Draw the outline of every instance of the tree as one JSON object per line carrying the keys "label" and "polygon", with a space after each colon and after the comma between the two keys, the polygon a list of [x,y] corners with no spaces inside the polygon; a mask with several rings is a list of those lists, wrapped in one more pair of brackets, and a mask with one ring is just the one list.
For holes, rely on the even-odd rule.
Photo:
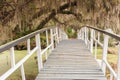
{"label": "tree", "polygon": [[[3,41],[10,40],[14,38],[16,36],[20,37],[27,34],[31,32],[42,28],[48,25],[49,22],[59,22],[60,25],[60,22],[65,24],[66,25],[73,25],[73,24],[70,23],[74,23],[74,24],[74,26],[78,28],[83,25],[86,24],[94,26],[101,28],[108,28],[108,27],[112,28],[115,32],[119,32],[120,31],[119,27],[120,21],[119,23],[120,15],[120,1],[118,0],[51,0],[53,1],[47,0],[0,0],[0,29],[2,29],[1,32],[2,32],[0,35],[3,36],[2,33],[4,33],[5,33],[6,37],[6,39],[2,40]],[[64,22],[64,17],[60,17],[62,16],[66,16],[66,20]],[[69,17],[69,16],[73,16],[74,17]],[[6,36],[10,36],[10,37],[8,37]],[[19,34],[18,32],[19,30]],[[11,36],[9,35],[13,35]],[[1,38],[0,39],[1,41]]]}

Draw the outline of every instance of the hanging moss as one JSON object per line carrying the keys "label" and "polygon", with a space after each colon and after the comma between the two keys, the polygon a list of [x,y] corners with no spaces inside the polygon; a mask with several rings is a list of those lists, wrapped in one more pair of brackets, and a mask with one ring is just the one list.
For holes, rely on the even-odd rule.
{"label": "hanging moss", "polygon": [[[118,21],[120,18],[118,18],[119,14],[117,14],[120,10],[120,9],[116,9],[120,7],[120,0],[51,0],[17,0],[16,2],[13,0],[0,0],[0,25],[2,25],[2,27],[6,27],[9,28],[13,27],[13,29],[8,29],[12,31],[8,31],[11,32],[13,31],[13,35],[14,35],[18,36],[13,39],[18,38],[34,31],[42,28],[47,25],[52,26],[50,25],[55,25],[57,24],[53,21],[50,21],[55,17],[66,26],[71,24],[74,23],[74,27],[76,27],[81,26],[76,22],[74,21],[78,20],[81,25],[87,24],[91,25],[96,26],[102,29],[105,27],[109,27],[113,29],[115,31],[113,32],[119,33],[120,31],[119,26],[115,24],[118,24],[119,22]],[[13,24],[16,25],[15,28],[11,25],[11,26],[8,24]],[[19,29],[20,28],[20,30],[20,31],[16,31],[14,34],[14,31],[17,30],[19,30]],[[7,35],[8,37],[5,41],[10,37]],[[64,12],[69,12],[69,14]],[[16,32],[19,32],[19,34],[17,33]],[[61,17],[60,18],[60,19],[57,18]],[[81,16],[78,15],[80,14]],[[4,33],[6,34],[8,33]],[[10,40],[12,40],[11,38]],[[62,15],[59,15],[60,14]],[[18,25],[19,23],[19,26]]]}

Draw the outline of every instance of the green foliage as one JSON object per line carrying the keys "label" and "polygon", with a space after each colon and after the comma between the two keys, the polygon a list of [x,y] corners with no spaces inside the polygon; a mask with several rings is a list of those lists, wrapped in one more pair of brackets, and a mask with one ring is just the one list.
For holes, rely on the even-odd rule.
{"label": "green foliage", "polygon": [[[25,72],[26,80],[35,80],[36,77],[38,73],[38,68],[37,59],[35,59],[35,58],[37,54],[38,53],[34,53],[24,64],[24,68]],[[9,69],[10,69],[11,66],[10,57],[9,51],[6,51],[1,54],[0,55],[0,61],[2,61],[0,64],[1,65],[0,70],[0,74],[6,73],[5,72]],[[15,57],[16,63],[21,60],[21,59],[25,57],[26,54],[27,56],[27,51],[26,50],[22,50],[18,51],[20,50],[15,50]],[[13,74],[9,76],[6,80],[22,80],[21,75],[21,74],[19,67]],[[45,57],[44,53],[42,57],[43,61],[44,63],[45,61]]]}
{"label": "green foliage", "polygon": [[69,27],[66,29],[66,32],[69,38],[76,38],[77,37],[77,33],[73,28]]}
{"label": "green foliage", "polygon": [[[15,46],[15,49],[18,50],[26,50],[27,48],[27,44],[25,40],[24,42],[22,42]],[[43,34],[42,33],[40,37],[41,43],[41,47],[43,50],[46,46],[47,45],[46,40],[46,36]],[[32,50],[36,45],[35,38],[35,37],[34,37],[30,39],[30,46]]]}
{"label": "green foliage", "polygon": [[46,47],[47,43],[46,42],[46,36],[42,34],[41,37],[41,47],[42,49]]}

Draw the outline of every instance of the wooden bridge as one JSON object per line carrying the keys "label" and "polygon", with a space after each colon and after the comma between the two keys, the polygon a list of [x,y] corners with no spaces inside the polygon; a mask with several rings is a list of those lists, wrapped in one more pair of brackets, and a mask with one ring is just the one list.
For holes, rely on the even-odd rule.
{"label": "wooden bridge", "polygon": [[[105,77],[106,72],[106,68],[108,68],[110,72],[110,80],[120,80],[120,50],[118,53],[118,67],[117,72],[114,71],[110,65],[107,60],[107,52],[109,37],[110,36],[115,39],[119,41],[120,41],[120,36],[117,35],[113,33],[108,29],[109,30],[103,30],[88,26],[86,26],[78,30],[78,38],[76,39],[68,39],[68,38],[65,32],[61,29],[57,27],[47,28],[42,29],[25,36],[21,38],[6,44],[0,47],[0,52],[6,51],[6,50],[10,49],[11,59],[11,68],[5,73],[1,76],[0,75],[0,80],[4,80],[20,67],[21,71],[22,80],[26,80],[25,75],[24,68],[24,64],[27,59],[29,59],[30,56],[36,52],[37,52],[38,66],[39,73],[38,74],[36,77],[36,80],[107,80],[106,75]],[[14,46],[24,41],[27,41],[27,49],[28,55],[27,55],[17,63],[15,65]],[[47,46],[44,50],[41,50],[41,46],[40,35],[42,33],[45,32],[46,36],[46,40]],[[103,49],[103,59],[98,61],[96,57],[97,53],[97,45],[100,45]],[[31,50],[30,45],[30,38],[35,36],[36,42],[36,47]],[[104,39],[103,44],[101,43],[100,38],[100,33],[104,34]],[[45,54],[46,59],[46,63],[42,63],[42,55]],[[93,45],[95,41],[95,55],[93,55]],[[50,42],[48,38],[48,37],[50,33]],[[49,56],[48,54],[49,51]]]}
{"label": "wooden bridge", "polygon": [[44,63],[44,68],[42,69],[41,70],[36,79],[37,80],[87,80],[85,79],[90,80],[106,80],[106,79],[100,67],[97,62],[92,55],[85,44],[84,41],[80,40],[64,40],[62,41],[61,41],[59,45],[52,52],[49,56],[45,64]]}

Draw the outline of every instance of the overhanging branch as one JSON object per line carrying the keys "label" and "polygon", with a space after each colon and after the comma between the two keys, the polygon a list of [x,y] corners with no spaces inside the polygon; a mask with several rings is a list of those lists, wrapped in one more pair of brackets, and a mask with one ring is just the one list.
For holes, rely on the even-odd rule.
{"label": "overhanging branch", "polygon": [[[53,17],[55,17],[56,14],[59,13],[70,6],[76,6],[77,4],[75,0],[74,2],[63,4],[65,5],[60,6],[57,10],[53,9],[51,13],[41,22],[35,30],[37,30],[43,28],[45,24],[49,22]],[[70,4],[72,5],[69,5]]]}
{"label": "overhanging branch", "polygon": [[69,14],[67,15],[71,14],[74,15],[77,19],[77,20],[81,21],[82,19],[82,15],[79,13],[75,13],[71,11],[62,11],[59,13],[64,14]]}

